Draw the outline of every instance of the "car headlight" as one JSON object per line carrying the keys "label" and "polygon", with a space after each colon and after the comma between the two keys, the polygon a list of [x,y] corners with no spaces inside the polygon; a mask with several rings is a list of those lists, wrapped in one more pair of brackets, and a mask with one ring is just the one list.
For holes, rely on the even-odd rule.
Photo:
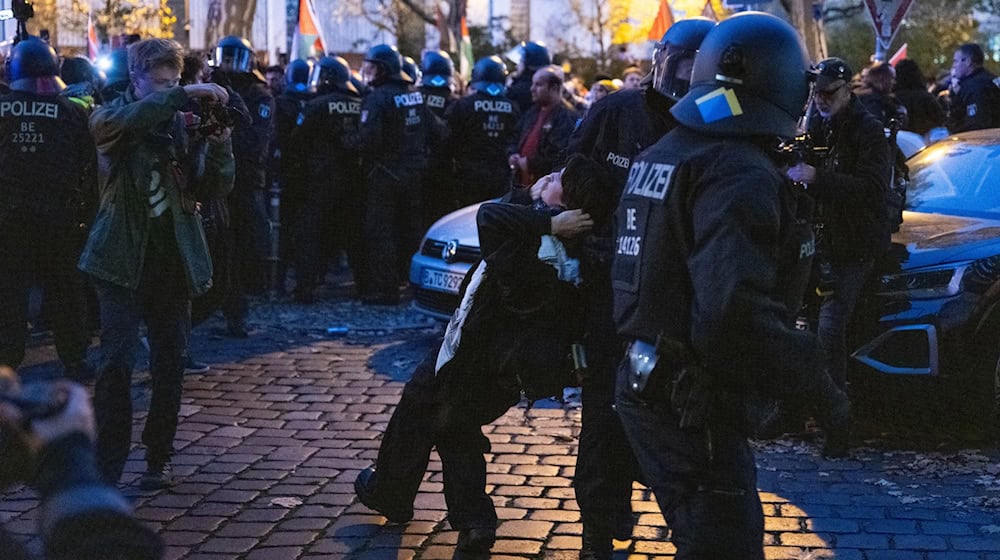
{"label": "car headlight", "polygon": [[962,279],[973,261],[966,261],[942,266],[919,269],[898,274],[881,276],[878,296],[904,296],[914,299],[927,299],[951,296],[961,293],[963,286]]}

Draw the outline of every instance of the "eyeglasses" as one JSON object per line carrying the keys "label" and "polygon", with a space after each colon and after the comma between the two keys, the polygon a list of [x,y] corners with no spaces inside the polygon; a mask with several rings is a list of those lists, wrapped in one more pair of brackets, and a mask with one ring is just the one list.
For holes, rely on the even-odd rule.
{"label": "eyeglasses", "polygon": [[831,99],[835,97],[837,93],[846,88],[848,84],[846,82],[840,86],[829,90],[821,90],[817,89],[815,93],[818,98],[827,99]]}

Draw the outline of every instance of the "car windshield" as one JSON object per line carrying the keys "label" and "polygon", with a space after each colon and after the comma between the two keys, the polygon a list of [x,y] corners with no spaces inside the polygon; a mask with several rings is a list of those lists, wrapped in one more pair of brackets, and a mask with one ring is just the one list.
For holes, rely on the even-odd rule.
{"label": "car windshield", "polygon": [[989,136],[979,133],[972,137],[958,140],[945,140],[931,146],[908,161],[911,181],[907,193],[907,209],[927,213],[939,213],[971,217],[1000,218],[1000,135],[1000,131],[989,131],[995,133]]}

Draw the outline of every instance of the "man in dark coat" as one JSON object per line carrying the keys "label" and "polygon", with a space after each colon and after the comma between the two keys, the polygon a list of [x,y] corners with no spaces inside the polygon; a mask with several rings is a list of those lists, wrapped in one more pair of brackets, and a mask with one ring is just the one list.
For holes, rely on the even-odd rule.
{"label": "man in dark coat", "polygon": [[508,163],[514,170],[516,184],[530,185],[543,176],[560,167],[565,158],[569,139],[576,125],[577,115],[570,106],[562,100],[563,79],[561,70],[553,66],[547,66],[535,72],[532,82],[531,89],[533,104],[522,116],[519,126],[520,131],[518,144],[512,147]]}
{"label": "man in dark coat", "polygon": [[947,127],[950,133],[1000,127],[1000,88],[995,81],[996,77],[983,68],[984,60],[983,49],[977,44],[969,43],[961,46],[954,53],[952,72],[953,85]]}

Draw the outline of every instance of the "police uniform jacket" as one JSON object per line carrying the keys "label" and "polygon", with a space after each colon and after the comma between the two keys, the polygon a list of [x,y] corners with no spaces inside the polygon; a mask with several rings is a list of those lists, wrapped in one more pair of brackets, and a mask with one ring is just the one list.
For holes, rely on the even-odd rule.
{"label": "police uniform jacket", "polygon": [[90,127],[98,149],[101,202],[98,212],[79,262],[79,268],[97,278],[128,289],[138,289],[150,228],[149,187],[155,182],[163,186],[170,212],[176,242],[191,293],[196,296],[205,293],[212,286],[212,265],[202,223],[196,208],[196,201],[224,197],[232,190],[235,171],[231,141],[202,143],[196,151],[189,145],[182,115],[178,111],[189,101],[183,87],[174,87],[136,100],[131,89],[117,99],[98,108],[90,118]]}
{"label": "police uniform jacket", "polygon": [[[550,111],[547,121],[542,127],[536,154],[527,161],[528,170],[534,177],[540,177],[557,169],[565,161],[570,137],[576,127],[577,115],[572,108],[559,100]],[[522,115],[519,126],[520,131],[518,144],[512,147],[511,153],[517,153],[532,129],[540,112],[540,107],[536,104]]]}
{"label": "police uniform jacket", "polygon": [[342,190],[358,188],[357,182],[360,165],[360,155],[349,139],[357,135],[361,113],[361,97],[347,92],[336,91],[313,99],[306,105],[302,122],[293,135],[296,144],[308,148],[305,153],[310,189]]}
{"label": "police uniform jacket", "polygon": [[454,155],[458,169],[463,173],[482,169],[488,173],[496,173],[503,175],[508,173],[507,149],[517,138],[519,132],[518,125],[521,113],[516,103],[506,96],[491,96],[481,91],[457,100],[446,112],[448,131],[449,152]]}
{"label": "police uniform jacket", "polygon": [[421,172],[426,166],[429,127],[423,95],[405,82],[398,80],[391,80],[376,87],[362,100],[358,147],[361,149],[366,168],[379,166],[394,172]]}
{"label": "police uniform jacket", "polygon": [[890,242],[890,226],[887,205],[890,173],[893,161],[882,123],[864,107],[854,95],[848,105],[829,120],[816,116],[813,120],[812,132],[815,145],[829,147],[828,151],[816,165],[816,179],[808,190],[821,207],[825,229],[823,245],[833,263],[852,260],[876,258],[888,250]]}
{"label": "police uniform jacket", "polygon": [[267,188],[267,171],[271,141],[274,131],[275,100],[266,86],[252,74],[232,74],[228,76],[229,83],[224,79],[220,80],[221,85],[230,85],[243,99],[251,115],[252,123],[250,127],[238,127],[232,132],[233,150],[236,161],[236,170],[235,187],[237,193],[246,193]]}
{"label": "police uniform jacket", "polygon": [[994,82],[995,76],[981,68],[960,80],[957,94],[952,95],[947,128],[952,133],[983,129],[1000,127],[1000,89]]}
{"label": "police uniform jacket", "polygon": [[278,169],[284,185],[288,185],[293,182],[298,182],[297,187],[303,187],[302,183],[305,179],[305,151],[310,148],[306,145],[293,145],[293,132],[301,124],[304,117],[307,103],[314,96],[310,93],[286,90],[275,99],[275,126],[271,151],[279,163]]}
{"label": "police uniform jacket", "polygon": [[612,270],[615,320],[620,335],[654,344],[660,336],[684,343],[717,382],[717,388],[744,398],[759,393],[775,396],[794,393],[804,385],[807,372],[818,371],[819,351],[814,334],[793,329],[794,314],[799,310],[791,300],[800,297],[808,276],[814,245],[809,223],[798,219],[798,199],[791,185],[770,160],[768,142],[710,136],[679,126],[637,157],[616,213],[616,252]]}
{"label": "police uniform jacket", "polygon": [[526,73],[516,76],[510,83],[507,90],[507,96],[511,98],[518,106],[521,113],[524,114],[531,108],[533,103],[530,90],[533,77],[533,72],[524,72]]}
{"label": "police uniform jacket", "polygon": [[25,217],[34,225],[61,227],[89,221],[97,202],[97,158],[95,146],[89,130],[87,112],[66,97],[16,91],[0,97],[0,228],[7,230],[14,222],[23,223]]}

